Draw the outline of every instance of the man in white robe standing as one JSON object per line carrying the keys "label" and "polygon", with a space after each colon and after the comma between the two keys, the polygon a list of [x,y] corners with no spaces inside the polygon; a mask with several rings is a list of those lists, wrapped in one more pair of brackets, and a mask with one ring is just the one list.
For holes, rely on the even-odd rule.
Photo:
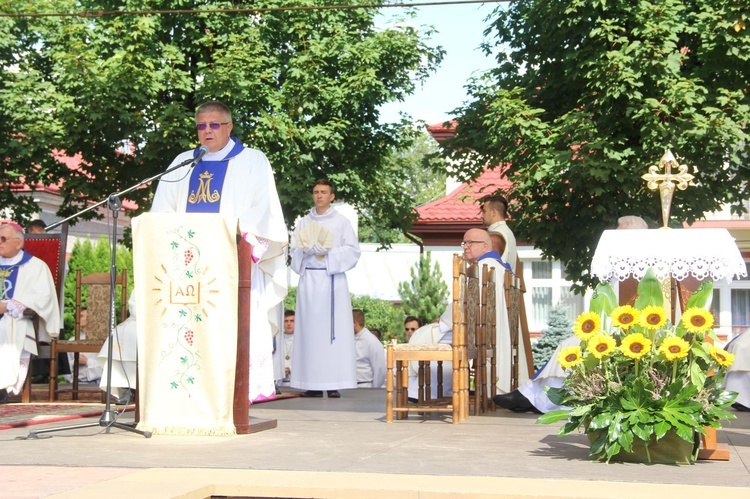
{"label": "man in white robe standing", "polygon": [[[231,136],[233,125],[230,109],[221,102],[210,101],[198,107],[195,116],[199,142],[209,150],[193,167],[189,164],[166,175],[160,180],[151,209],[152,212],[199,213],[216,213],[238,219],[243,238],[252,245],[251,309],[250,320],[250,379],[249,396],[251,401],[269,399],[275,396],[272,354],[272,338],[280,329],[276,307],[287,294],[284,249],[288,236],[270,162],[261,151],[246,147],[236,138]],[[178,155],[170,167],[195,157],[200,153],[198,148]]]}
{"label": "man in white robe standing", "polygon": [[48,342],[59,335],[60,319],[58,300],[51,272],[45,263],[23,250],[24,234],[22,227],[16,223],[8,222],[0,225],[0,403],[8,402],[9,395],[19,394],[22,389],[28,370],[31,355],[38,355],[32,319],[23,312],[33,310],[39,317],[39,340]]}
{"label": "man in white robe standing", "polygon": [[356,359],[357,383],[358,388],[383,388],[385,384],[386,368],[385,351],[383,345],[370,330],[365,327],[365,319],[364,312],[358,308],[353,311],[353,323],[355,339]]}
{"label": "man in white robe standing", "polygon": [[516,272],[517,257],[516,240],[514,234],[508,226],[506,220],[508,203],[504,196],[498,195],[491,195],[482,199],[480,208],[482,213],[482,222],[486,226],[489,233],[500,238],[500,247],[494,249],[500,253],[504,262],[508,263],[512,272]]}
{"label": "man in white robe standing", "polygon": [[305,390],[303,397],[323,397],[323,391],[328,391],[328,398],[340,398],[339,389],[356,388],[356,357],[352,324],[352,309],[348,285],[345,272],[355,267],[360,256],[360,251],[357,237],[349,221],[330,206],[336,196],[333,184],[325,178],[315,182],[312,190],[314,205],[309,214],[297,223],[291,242],[292,268],[300,277],[297,293],[295,331],[295,353],[292,359],[291,386]]}

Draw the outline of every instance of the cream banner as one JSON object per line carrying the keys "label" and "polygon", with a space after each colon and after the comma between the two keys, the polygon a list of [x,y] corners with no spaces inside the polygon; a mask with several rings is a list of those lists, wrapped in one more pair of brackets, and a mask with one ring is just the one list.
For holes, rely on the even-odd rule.
{"label": "cream banner", "polygon": [[237,222],[216,214],[183,214],[147,213],[133,219],[134,271],[137,317],[140,418],[138,429],[159,434],[190,435],[234,435],[233,404],[237,335],[237,307],[238,271],[236,242]]}

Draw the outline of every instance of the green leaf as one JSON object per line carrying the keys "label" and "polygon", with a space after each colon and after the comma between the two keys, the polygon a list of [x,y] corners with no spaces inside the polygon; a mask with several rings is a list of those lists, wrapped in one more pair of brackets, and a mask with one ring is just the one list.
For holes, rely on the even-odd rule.
{"label": "green leaf", "polygon": [[[669,430],[671,427],[669,423],[665,421],[659,421],[654,425],[654,429],[653,431],[656,436],[657,440],[661,439]],[[648,441],[645,438],[644,441]]]}
{"label": "green leaf", "polygon": [[663,297],[661,287],[661,285],[652,269],[648,269],[646,273],[640,282],[637,289],[638,296],[635,302],[635,308],[641,310],[648,306],[663,306]]}
{"label": "green leaf", "polygon": [[553,410],[539,416],[537,420],[537,424],[552,424],[564,419],[567,419],[569,415],[569,411],[564,409],[558,410]]}
{"label": "green leaf", "polygon": [[609,283],[601,283],[596,288],[590,302],[590,311],[604,316],[608,317],[617,306],[618,302],[614,292]]}
{"label": "green leaf", "polygon": [[709,310],[713,295],[713,282],[710,278],[701,283],[693,294],[688,299],[685,310],[694,307],[703,308],[701,309]]}

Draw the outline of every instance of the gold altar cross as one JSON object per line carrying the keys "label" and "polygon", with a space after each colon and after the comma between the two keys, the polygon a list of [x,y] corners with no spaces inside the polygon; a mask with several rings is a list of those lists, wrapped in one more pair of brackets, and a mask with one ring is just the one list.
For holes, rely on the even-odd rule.
{"label": "gold altar cross", "polygon": [[[649,172],[641,177],[648,182],[647,185],[651,190],[659,189],[661,204],[664,229],[668,227],[672,199],[675,187],[681,190],[685,190],[690,184],[694,176],[688,173],[688,165],[679,165],[671,151],[668,148],[660,160],[658,165],[653,165],[649,167]],[[677,168],[677,173],[672,173],[673,168]],[[662,168],[665,173],[658,173]]]}

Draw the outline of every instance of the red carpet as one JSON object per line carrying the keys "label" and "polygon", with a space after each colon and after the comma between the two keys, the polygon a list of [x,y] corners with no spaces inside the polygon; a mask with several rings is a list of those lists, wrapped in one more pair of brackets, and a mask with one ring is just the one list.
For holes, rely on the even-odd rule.
{"label": "red carpet", "polygon": [[[0,405],[0,430],[29,426],[33,425],[51,423],[83,418],[101,416],[106,405],[97,403],[73,403],[67,404],[33,403],[27,404],[9,403]],[[121,411],[122,407],[112,405],[113,410]],[[135,406],[128,406],[126,411],[133,411]]]}
{"label": "red carpet", "polygon": [[251,405],[255,405],[263,403],[271,402],[281,400],[293,398],[296,398],[300,396],[299,393],[283,393],[275,395],[275,398],[266,400],[256,401],[251,404]]}

